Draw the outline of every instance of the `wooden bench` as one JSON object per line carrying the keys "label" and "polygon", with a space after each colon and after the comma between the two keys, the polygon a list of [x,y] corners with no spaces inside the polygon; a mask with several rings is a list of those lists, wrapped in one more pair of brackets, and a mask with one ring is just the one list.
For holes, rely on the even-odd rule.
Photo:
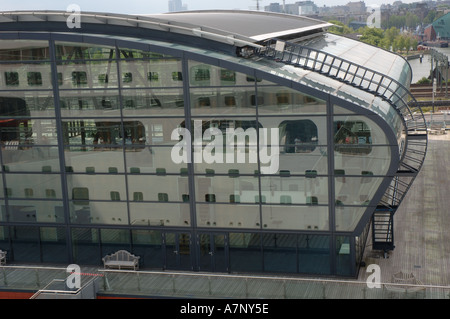
{"label": "wooden bench", "polygon": [[0,265],[5,265],[6,263],[6,256],[7,252],[3,251],[0,250]]}
{"label": "wooden bench", "polygon": [[139,270],[139,261],[140,257],[132,254],[125,250],[120,250],[110,255],[108,255],[103,258],[104,268],[124,269],[128,269]]}

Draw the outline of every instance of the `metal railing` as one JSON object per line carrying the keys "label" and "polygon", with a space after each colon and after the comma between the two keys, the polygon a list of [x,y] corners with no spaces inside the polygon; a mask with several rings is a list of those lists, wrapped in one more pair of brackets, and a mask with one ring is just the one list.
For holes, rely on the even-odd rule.
{"label": "metal railing", "polygon": [[140,295],[150,297],[204,298],[279,299],[360,299],[415,298],[445,299],[450,298],[450,286],[422,285],[387,283],[379,283],[379,288],[370,288],[367,282],[350,280],[325,280],[308,278],[288,277],[253,276],[218,274],[134,271],[106,270],[98,270],[103,273],[103,287],[100,287],[99,293],[109,295]]}
{"label": "metal railing", "polygon": [[391,77],[331,54],[309,47],[282,41],[275,39],[270,39],[265,42],[263,47],[255,50],[257,55],[308,70],[311,70],[358,88],[387,100],[400,113],[405,120],[408,131],[426,130],[426,125],[421,108],[415,105],[415,98],[405,86]]}
{"label": "metal railing", "polygon": [[[414,284],[378,283],[378,288],[371,288],[366,281],[305,278],[290,276],[269,276],[221,274],[190,272],[135,271],[100,269],[89,269],[89,277],[79,289],[69,291],[65,285],[66,268],[18,266],[2,266],[0,270],[9,278],[8,286],[3,283],[0,288],[11,291],[27,289],[37,291],[32,298],[37,299],[91,299],[101,295],[156,297],[203,298],[226,298],[247,299],[256,298],[279,299],[366,299],[411,298],[446,299],[450,298],[450,286],[440,285],[422,285]],[[45,286],[36,289],[37,285],[41,286],[43,279],[53,277]]]}
{"label": "metal railing", "polygon": [[89,281],[79,288],[74,290],[70,290],[66,285],[66,280],[60,279],[56,279],[51,282],[45,287],[37,291],[30,299],[96,299],[99,285],[98,281],[98,277],[93,277]]}

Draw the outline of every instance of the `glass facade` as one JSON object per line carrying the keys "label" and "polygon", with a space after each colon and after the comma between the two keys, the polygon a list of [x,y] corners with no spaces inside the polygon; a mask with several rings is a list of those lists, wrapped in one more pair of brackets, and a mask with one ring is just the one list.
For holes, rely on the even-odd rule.
{"label": "glass facade", "polygon": [[[398,147],[376,117],[358,114],[348,108],[349,102],[333,103],[316,95],[314,90],[289,87],[251,71],[239,72],[239,63],[224,69],[217,58],[185,57],[183,52],[156,46],[154,51],[121,46],[112,39],[109,45],[71,42],[69,36],[66,41],[44,41],[0,40],[10,49],[0,49],[0,93],[1,183],[0,246],[16,262],[100,264],[102,257],[119,249],[125,249],[141,256],[141,267],[152,269],[172,269],[232,272],[302,273],[350,276],[356,274],[357,242],[362,231],[361,219],[374,209],[380,196],[380,188],[392,166],[392,159]],[[184,145],[192,153],[174,153],[176,145]],[[190,136],[177,134],[183,130],[190,132]]]}

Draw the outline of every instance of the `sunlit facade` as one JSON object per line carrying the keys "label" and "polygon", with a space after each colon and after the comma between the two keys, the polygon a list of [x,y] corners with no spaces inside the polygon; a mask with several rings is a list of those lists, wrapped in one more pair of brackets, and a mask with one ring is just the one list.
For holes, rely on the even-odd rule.
{"label": "sunlit facade", "polygon": [[[8,262],[24,263],[101,265],[102,257],[123,248],[140,257],[140,268],[151,270],[178,270],[235,273],[278,273],[353,276],[357,273],[369,232],[371,217],[397,171],[404,144],[404,120],[393,107],[380,98],[321,75],[256,56],[235,53],[244,47],[248,51],[261,45],[255,40],[252,46],[202,37],[190,47],[185,35],[170,31],[140,32],[140,26],[121,28],[107,23],[94,33],[94,22],[82,20],[82,28],[65,32],[62,13],[58,23],[35,21],[29,25],[13,22],[0,24],[0,96],[1,180],[0,249],[8,252]],[[187,128],[191,133],[199,122],[203,137],[193,150],[207,150],[212,140],[203,134],[211,129],[278,129],[278,145],[269,145],[279,150],[278,170],[273,174],[263,174],[263,161],[249,161],[251,151],[260,154],[264,145],[237,144],[229,160],[216,149],[216,162],[174,162],[172,151],[181,140],[173,135],[179,128]],[[406,61],[376,48],[364,46],[367,50],[380,54],[379,64],[389,64],[390,75],[404,82],[410,81],[411,72]],[[320,34],[311,43],[331,52],[361,44],[341,37]],[[246,155],[244,162],[235,160],[238,152]],[[315,22],[321,32],[325,27]]]}

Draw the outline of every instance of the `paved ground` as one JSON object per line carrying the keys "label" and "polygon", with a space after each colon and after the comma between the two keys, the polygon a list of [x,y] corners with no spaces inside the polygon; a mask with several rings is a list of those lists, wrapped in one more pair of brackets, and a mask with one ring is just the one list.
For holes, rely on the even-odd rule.
{"label": "paved ground", "polygon": [[[392,274],[400,271],[412,273],[426,285],[450,285],[450,180],[450,131],[445,135],[429,135],[429,140],[427,156],[423,167],[396,214],[394,218],[394,232],[396,249],[390,253],[388,258],[384,259],[380,253],[371,251],[371,243],[369,238],[365,261],[367,265],[375,263],[381,267],[381,282],[390,282]],[[359,275],[359,280],[365,280],[369,274],[362,268]]]}

